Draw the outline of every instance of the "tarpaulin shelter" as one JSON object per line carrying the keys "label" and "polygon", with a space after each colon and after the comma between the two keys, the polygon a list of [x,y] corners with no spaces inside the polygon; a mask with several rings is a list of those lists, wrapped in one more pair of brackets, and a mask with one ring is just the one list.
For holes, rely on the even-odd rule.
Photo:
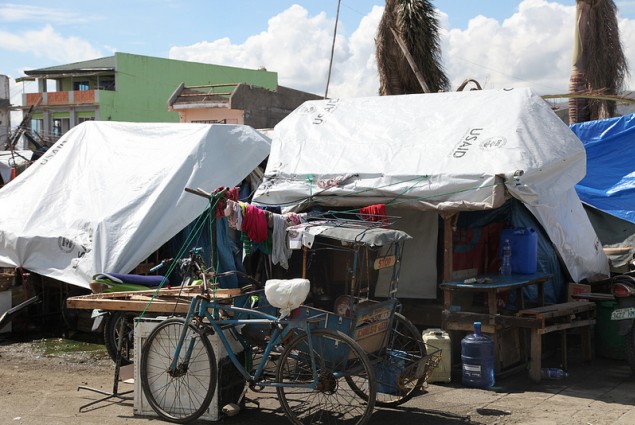
{"label": "tarpaulin shelter", "polygon": [[575,187],[580,199],[584,202],[591,221],[602,243],[609,246],[631,246],[630,251],[611,256],[611,263],[618,268],[632,260],[635,249],[635,166],[633,160],[635,156],[635,113],[624,116],[574,124],[570,127],[583,143],[587,154],[587,174]]}
{"label": "tarpaulin shelter", "polygon": [[[308,101],[276,125],[264,180],[253,198],[254,203],[300,209],[316,204],[328,207],[355,208],[381,203],[385,204],[404,220],[401,228],[413,236],[416,243],[408,245],[400,280],[400,297],[436,298],[436,270],[438,215],[446,217],[459,212],[497,209],[512,197],[522,202],[544,229],[571,277],[575,282],[608,275],[608,261],[573,186],[585,176],[585,150],[575,134],[561,121],[544,100],[529,88]],[[452,261],[445,258],[444,278],[448,279]],[[446,233],[451,233],[452,220],[445,220]]]}
{"label": "tarpaulin shelter", "polygon": [[265,159],[270,150],[270,140],[252,128],[240,125],[97,122],[89,121],[71,129],[39,159],[11,183],[0,190],[0,205],[4,205],[0,220],[0,266],[24,268],[42,275],[75,285],[88,288],[91,275],[100,272],[128,272],[199,216],[210,204],[204,199],[185,192],[186,187],[212,190],[218,187],[236,185]]}

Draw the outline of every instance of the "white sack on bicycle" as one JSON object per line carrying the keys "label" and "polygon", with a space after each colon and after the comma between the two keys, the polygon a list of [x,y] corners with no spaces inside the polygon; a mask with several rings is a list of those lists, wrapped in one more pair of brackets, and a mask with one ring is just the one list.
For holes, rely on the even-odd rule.
{"label": "white sack on bicycle", "polygon": [[270,279],[266,281],[265,288],[265,295],[268,301],[272,306],[280,309],[280,318],[284,318],[290,314],[291,310],[298,308],[306,299],[310,290],[310,280],[299,278],[293,279]]}

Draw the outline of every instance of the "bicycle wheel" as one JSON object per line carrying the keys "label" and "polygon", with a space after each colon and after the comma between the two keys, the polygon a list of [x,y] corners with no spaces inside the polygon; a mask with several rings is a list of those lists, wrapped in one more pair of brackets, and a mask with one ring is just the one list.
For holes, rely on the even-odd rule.
{"label": "bicycle wheel", "polygon": [[[206,336],[202,334],[191,324],[187,327],[184,343],[181,349],[179,360],[175,371],[169,370],[179,338],[185,327],[185,320],[174,318],[163,321],[151,332],[143,348],[140,366],[140,374],[142,387],[148,402],[155,412],[163,419],[178,423],[186,423],[194,420],[201,416],[207,409],[213,397],[217,382],[217,373],[215,356],[211,344]],[[186,352],[193,337],[194,344],[189,361],[185,362]]]}
{"label": "bicycle wheel", "polygon": [[[415,326],[403,315],[396,313],[394,317],[391,334],[385,351],[381,357],[369,357],[373,365],[377,383],[376,405],[383,407],[393,407],[404,403],[412,398],[416,392],[424,383],[425,378],[416,376],[417,366],[426,356],[426,351],[421,334]],[[367,395],[364,388],[358,387],[351,382],[351,385],[359,396],[365,399]]]}
{"label": "bicycle wheel", "polygon": [[[311,331],[312,352],[310,351],[307,334],[303,333],[287,344],[278,362],[277,381],[285,385],[277,388],[278,397],[286,416],[296,425],[338,424],[362,425],[367,422],[374,408],[376,386],[372,367],[365,353],[353,339],[338,331],[326,329]],[[353,382],[356,387],[365,389],[366,398],[357,397],[349,382]],[[311,358],[315,359],[317,370],[317,383],[314,379]]]}
{"label": "bicycle wheel", "polygon": [[124,320],[123,340],[121,344],[120,357],[121,366],[127,365],[133,363],[134,343],[134,319],[138,314],[130,312],[124,312],[116,311],[108,314],[104,326],[104,343],[108,353],[112,360],[116,361],[117,354],[120,335],[120,322]]}

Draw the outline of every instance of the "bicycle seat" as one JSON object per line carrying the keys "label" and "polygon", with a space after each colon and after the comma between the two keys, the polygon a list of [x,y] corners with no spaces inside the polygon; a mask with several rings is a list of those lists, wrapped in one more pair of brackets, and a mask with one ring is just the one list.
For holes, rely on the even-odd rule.
{"label": "bicycle seat", "polygon": [[306,299],[310,290],[310,280],[299,278],[293,279],[270,279],[265,282],[265,295],[269,304],[276,308],[280,309],[280,319],[289,315],[291,311],[299,307]]}

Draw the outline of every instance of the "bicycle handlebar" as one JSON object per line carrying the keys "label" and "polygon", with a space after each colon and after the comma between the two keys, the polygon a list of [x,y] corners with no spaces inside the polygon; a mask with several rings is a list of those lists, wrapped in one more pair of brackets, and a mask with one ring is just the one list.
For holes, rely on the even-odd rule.
{"label": "bicycle handlebar", "polygon": [[237,275],[241,277],[245,278],[252,284],[258,287],[259,288],[263,288],[263,284],[259,281],[257,280],[245,273],[237,270],[232,270],[234,271],[230,271],[219,273],[211,273],[212,277],[215,278],[220,278],[229,276],[233,275]]}
{"label": "bicycle handlebar", "polygon": [[174,260],[171,258],[169,259],[165,259],[155,266],[149,269],[149,272],[155,272],[159,270],[167,264]]}

